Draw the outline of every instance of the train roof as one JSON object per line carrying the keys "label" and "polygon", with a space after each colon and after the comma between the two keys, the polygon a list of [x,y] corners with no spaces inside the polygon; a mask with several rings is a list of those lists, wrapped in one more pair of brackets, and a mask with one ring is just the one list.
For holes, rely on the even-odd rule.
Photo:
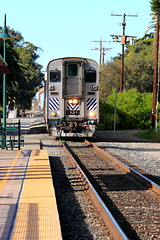
{"label": "train roof", "polygon": [[61,61],[66,60],[83,60],[87,62],[88,61],[92,61],[96,63],[97,65],[97,62],[95,60],[87,58],[79,57],[60,57],[62,58],[58,58],[50,60],[48,64],[47,65],[47,69],[48,67],[48,66],[52,61],[63,60]]}

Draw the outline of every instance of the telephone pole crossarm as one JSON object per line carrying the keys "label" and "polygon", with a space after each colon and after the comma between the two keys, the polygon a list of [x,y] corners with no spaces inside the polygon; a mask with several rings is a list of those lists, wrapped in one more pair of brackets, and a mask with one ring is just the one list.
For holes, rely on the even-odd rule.
{"label": "telephone pole crossarm", "polygon": [[[99,50],[100,52],[100,56],[99,61],[100,67],[103,63],[104,65],[104,54],[105,56],[104,50],[105,52],[103,45],[102,47],[102,43],[110,42],[112,41],[107,41],[97,40],[99,41],[95,40],[90,41],[93,42],[98,42],[100,44],[99,48],[90,49],[93,50]],[[109,50],[111,49],[106,49],[106,51]]]}
{"label": "telephone pole crossarm", "polygon": [[113,14],[112,12],[111,16],[121,16],[134,17],[138,17],[138,14],[124,14],[126,13],[122,14]]}

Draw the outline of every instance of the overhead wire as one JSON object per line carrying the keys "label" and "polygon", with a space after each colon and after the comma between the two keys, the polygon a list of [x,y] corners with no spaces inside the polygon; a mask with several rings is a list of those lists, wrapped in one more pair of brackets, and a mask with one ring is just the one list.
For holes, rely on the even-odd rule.
{"label": "overhead wire", "polygon": [[[144,5],[144,3],[146,7],[146,0],[142,0],[137,6],[135,9],[135,13],[137,13],[139,18],[142,18],[140,17],[143,16],[138,13],[141,11],[142,7],[145,8]],[[137,22],[136,19],[133,19],[133,20],[130,26],[130,29],[134,30],[134,28],[136,33],[137,30],[137,24],[136,26]],[[140,19],[137,21],[141,22],[141,20]],[[144,19],[144,16],[143,17]],[[144,31],[145,33],[145,30]]]}

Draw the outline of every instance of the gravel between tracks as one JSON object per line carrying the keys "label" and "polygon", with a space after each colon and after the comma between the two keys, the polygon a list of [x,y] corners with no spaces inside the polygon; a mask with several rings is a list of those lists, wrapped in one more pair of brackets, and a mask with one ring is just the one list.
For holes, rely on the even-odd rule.
{"label": "gravel between tracks", "polygon": [[[148,140],[142,139],[136,136],[137,132],[137,131],[132,130],[134,131],[118,131],[116,135],[116,138],[114,140],[113,133],[114,132],[108,131],[102,132],[100,131],[96,133],[98,142],[96,142],[96,144],[104,149],[108,152],[112,154],[117,155],[123,159],[125,159],[129,162],[148,172],[150,174],[154,176],[156,176],[160,178],[160,143],[154,142],[148,142]],[[99,141],[104,141],[102,142]]]}

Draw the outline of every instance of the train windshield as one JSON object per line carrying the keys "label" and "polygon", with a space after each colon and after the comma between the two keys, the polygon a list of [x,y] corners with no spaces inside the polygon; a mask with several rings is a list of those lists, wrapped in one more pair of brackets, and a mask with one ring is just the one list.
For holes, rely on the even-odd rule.
{"label": "train windshield", "polygon": [[96,82],[96,71],[94,70],[86,70],[84,75],[85,77],[85,82]]}
{"label": "train windshield", "polygon": [[61,76],[61,72],[57,70],[51,70],[50,73],[50,82],[60,82]]}
{"label": "train windshield", "polygon": [[78,72],[78,68],[77,64],[69,64],[68,67],[68,76],[72,76],[70,77],[74,76],[77,76]]}

